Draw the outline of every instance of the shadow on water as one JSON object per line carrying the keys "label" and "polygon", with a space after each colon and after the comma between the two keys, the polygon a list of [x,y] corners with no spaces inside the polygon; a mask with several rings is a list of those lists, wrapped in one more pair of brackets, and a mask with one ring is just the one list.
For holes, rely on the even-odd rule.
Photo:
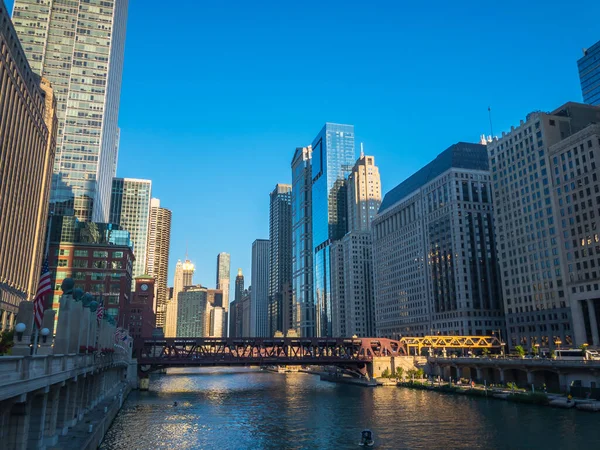
{"label": "shadow on water", "polygon": [[333,449],[356,448],[362,428],[370,428],[375,433],[376,449],[428,448],[517,449],[523,448],[566,449],[600,448],[600,434],[597,430],[598,416],[570,410],[562,410],[490,400],[395,388],[367,388],[323,382],[316,376],[304,374],[277,374],[250,369],[222,369],[213,368],[151,376],[150,392],[132,392],[108,433],[102,449],[247,449]]}

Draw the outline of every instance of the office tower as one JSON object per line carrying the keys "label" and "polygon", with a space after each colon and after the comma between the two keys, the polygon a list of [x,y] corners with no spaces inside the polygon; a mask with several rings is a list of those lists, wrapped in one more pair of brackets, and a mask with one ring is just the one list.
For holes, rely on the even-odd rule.
{"label": "office tower", "polygon": [[[292,269],[291,265],[292,255],[292,227],[291,194],[292,186],[285,184],[277,184],[275,188],[270,194],[269,246],[269,290],[268,295],[269,335],[273,337],[276,331],[287,332],[292,326],[289,314],[284,314],[284,311],[289,309],[288,303],[291,299],[285,294],[291,284]],[[283,323],[285,315],[288,323]]]}
{"label": "office tower", "polygon": [[4,4],[0,1],[0,43],[2,50],[0,57],[0,143],[1,147],[0,172],[0,330],[11,328],[20,302],[33,299],[37,289],[45,245],[44,239],[48,220],[48,206],[49,186],[55,151],[56,128],[55,101],[53,92],[47,80],[39,77],[34,73],[28,63]]}
{"label": "office tower", "polygon": [[225,331],[223,326],[225,322],[225,308],[218,306],[210,309],[210,326],[209,337],[224,337],[224,331]]}
{"label": "office tower", "polygon": [[[151,180],[146,180],[123,178],[114,178],[112,185],[112,190],[110,212],[110,222],[119,225],[124,229],[130,232],[134,245],[134,250],[135,260],[133,270],[134,279],[137,277],[145,274],[146,267],[150,211],[151,189]],[[131,289],[136,289],[134,284]]]}
{"label": "office tower", "polygon": [[209,314],[207,294],[207,288],[200,285],[192,286],[185,286],[178,296],[177,337],[207,337],[210,331],[206,328],[207,320],[207,312]]}
{"label": "office tower", "polygon": [[174,298],[173,293],[174,287],[168,288],[169,296],[167,300],[165,318],[164,337],[176,337],[177,325],[177,303]]}
{"label": "office tower", "polygon": [[[226,314],[229,309],[229,302],[230,280],[230,254],[223,252],[217,256],[217,265],[216,288],[221,290],[223,294],[223,301],[221,306],[223,307]],[[226,325],[224,329],[227,329]]]}
{"label": "office tower", "polygon": [[244,292],[239,309],[240,314],[241,318],[239,322],[240,329],[235,331],[239,338],[240,337],[252,337],[251,331],[252,301],[252,286],[250,286]]}
{"label": "office tower", "polygon": [[345,181],[355,163],[354,134],[354,127],[350,125],[345,125],[326,123],[312,143],[312,236],[314,253],[313,280],[314,285],[313,289],[316,308],[316,321],[315,332],[317,336],[332,336],[331,280],[330,259],[330,246],[333,241],[340,239],[344,236],[347,230],[347,214]]}
{"label": "office tower", "polygon": [[377,335],[395,338],[402,336],[420,336],[432,334],[455,335],[491,335],[494,330],[503,330],[504,324],[493,223],[491,183],[486,149],[484,145],[459,142],[449,147],[428,164],[386,194],[373,224],[373,254],[375,293],[375,314]]}
{"label": "office tower", "polygon": [[592,280],[598,276],[594,266],[595,242],[594,230],[598,204],[596,180],[596,155],[592,138],[590,148],[584,130],[592,123],[600,123],[600,107],[568,102],[551,113],[532,112],[520,124],[488,144],[489,163],[493,181],[496,238],[504,303],[510,346],[521,345],[528,349],[537,344],[544,347],[580,345],[584,343],[587,325],[582,326],[582,304],[589,309],[587,301],[599,285]]}
{"label": "office tower", "polygon": [[269,268],[269,240],[265,239],[258,239],[253,242],[252,247],[251,279],[252,289],[250,304],[250,320],[249,337],[269,337],[268,308]]}
{"label": "office tower", "polygon": [[244,293],[244,278],[241,267],[240,269],[239,267],[235,282],[235,287],[234,300],[237,301],[241,301],[242,297]]}
{"label": "office tower", "polygon": [[167,316],[167,330],[165,333],[165,337],[180,337],[177,333],[178,329],[178,319],[179,313],[178,294],[183,291],[184,287],[193,285],[193,276],[195,269],[194,264],[188,259],[186,254],[186,259],[183,263],[179,260],[177,261],[175,270],[173,291],[172,298],[169,302]]}
{"label": "office tower", "polygon": [[156,316],[152,306],[156,302],[154,298],[155,294],[155,279],[152,277],[143,276],[135,278],[135,290],[132,292],[130,300],[121,305],[121,312],[123,320],[118,322],[120,326],[128,330],[130,335],[134,338],[134,346],[136,340],[142,338],[150,338],[155,327]]}
{"label": "office tower", "polygon": [[171,222],[172,214],[170,210],[160,207],[160,199],[151,199],[150,206],[150,219],[149,224],[146,269],[145,273],[150,276],[154,277],[156,281],[156,327],[165,329],[166,321],[166,308],[168,296],[167,277],[168,279],[168,264],[170,245]]}
{"label": "office tower", "polygon": [[292,318],[293,328],[303,337],[310,337],[315,336],[315,315],[316,311],[313,294],[313,261],[312,228],[312,171],[311,167],[312,155],[312,148],[309,146],[296,148],[291,164],[292,175],[292,292],[293,314]]}
{"label": "office tower", "polygon": [[59,309],[59,299],[62,294],[61,285],[65,278],[72,278],[76,286],[91,294],[98,303],[103,302],[105,314],[113,317],[120,326],[125,326],[121,307],[129,303],[131,292],[133,259],[134,261],[133,246],[129,233],[116,225],[91,222],[80,222],[73,216],[55,216],[50,233],[49,264],[52,285],[54,289],[51,307],[56,311],[55,325],[58,321]]}
{"label": "office tower", "polygon": [[597,106],[600,106],[600,41],[586,49],[583,50],[583,57],[578,60],[578,68],[584,103]]}
{"label": "office tower", "polygon": [[379,171],[372,156],[365,156],[361,148],[361,154],[348,177],[347,184],[348,232],[343,238],[331,244],[331,294],[333,335],[338,337],[351,336],[375,336],[374,311],[374,297],[371,224],[381,204],[381,187]]}
{"label": "office tower", "polygon": [[112,180],[115,175],[118,146],[118,119],[128,2],[124,0],[106,1],[98,0],[41,2],[37,0],[14,0],[13,22],[33,71],[49,80],[54,88],[57,101],[58,131],[51,195],[52,209],[56,215],[75,214],[79,219],[108,223]]}
{"label": "office tower", "polygon": [[[225,330],[226,320],[224,314],[225,310],[223,306],[224,300],[224,294],[222,290],[218,289],[207,289],[207,304],[206,325],[207,335],[213,337],[227,337],[222,334],[213,334],[216,333],[221,333]],[[219,309],[218,313],[213,313],[214,309]],[[214,323],[214,320],[218,320],[223,323]]]}
{"label": "office tower", "polygon": [[244,278],[241,267],[239,269],[235,280],[234,301],[230,304],[229,315],[229,337],[241,337],[237,334],[240,332],[241,328],[240,322],[242,318],[241,315],[242,298],[244,294]]}

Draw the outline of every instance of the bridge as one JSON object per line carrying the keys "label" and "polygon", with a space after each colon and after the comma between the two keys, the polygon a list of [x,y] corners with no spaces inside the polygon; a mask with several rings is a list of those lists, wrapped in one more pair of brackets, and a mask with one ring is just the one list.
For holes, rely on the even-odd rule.
{"label": "bridge", "polygon": [[137,358],[139,370],[143,373],[170,367],[209,366],[289,365],[331,365],[361,369],[378,358],[388,358],[406,355],[404,347],[399,341],[381,338],[202,338],[165,338],[163,339],[148,339],[137,342],[133,354]]}

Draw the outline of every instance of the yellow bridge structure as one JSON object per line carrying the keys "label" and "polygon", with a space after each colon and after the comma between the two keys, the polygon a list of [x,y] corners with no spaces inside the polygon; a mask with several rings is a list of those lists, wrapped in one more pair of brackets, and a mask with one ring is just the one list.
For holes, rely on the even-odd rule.
{"label": "yellow bridge structure", "polygon": [[411,354],[411,348],[416,349],[416,354],[420,356],[422,348],[439,349],[467,349],[471,350],[476,349],[501,349],[503,344],[496,336],[463,336],[441,335],[434,336],[412,337],[404,337],[400,339],[401,344],[406,348],[407,354]]}

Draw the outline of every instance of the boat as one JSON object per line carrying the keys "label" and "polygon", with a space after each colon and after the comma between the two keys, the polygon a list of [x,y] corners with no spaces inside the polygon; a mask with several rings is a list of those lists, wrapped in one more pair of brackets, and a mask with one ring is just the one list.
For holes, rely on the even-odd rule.
{"label": "boat", "polygon": [[365,446],[372,447],[374,444],[374,436],[371,430],[367,429],[366,429],[362,431],[361,436],[361,441],[359,442],[359,446]]}

